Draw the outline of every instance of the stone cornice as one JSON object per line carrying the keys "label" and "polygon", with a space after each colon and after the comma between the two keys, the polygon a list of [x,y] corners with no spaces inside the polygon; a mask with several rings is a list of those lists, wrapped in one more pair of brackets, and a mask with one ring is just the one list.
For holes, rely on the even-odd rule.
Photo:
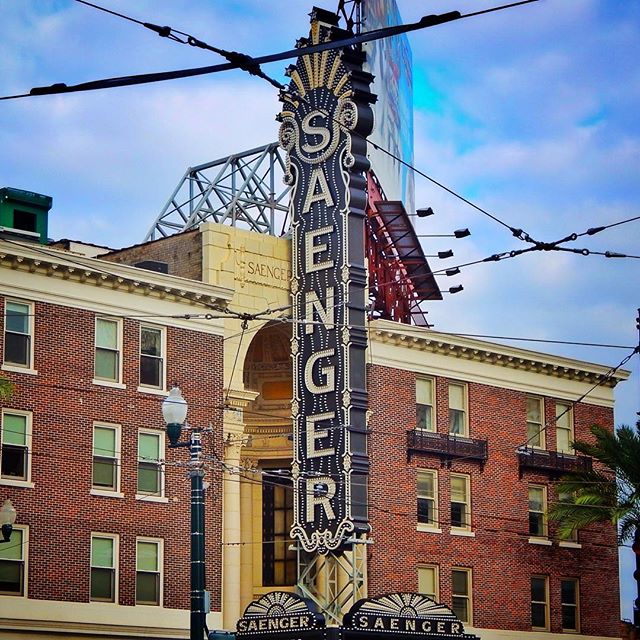
{"label": "stone cornice", "polygon": [[465,360],[480,362],[507,368],[531,372],[595,385],[599,383],[611,388],[630,376],[630,372],[623,369],[617,371],[603,384],[601,378],[610,372],[610,368],[604,366],[554,355],[433,331],[429,329],[382,320],[376,320],[371,323],[370,334],[372,341],[390,345],[428,352]]}
{"label": "stone cornice", "polygon": [[0,267],[43,275],[95,286],[100,286],[155,298],[189,302],[194,305],[224,308],[232,297],[233,291],[225,288],[174,276],[154,272],[130,266],[87,257],[39,245],[32,245],[11,241],[0,241]]}

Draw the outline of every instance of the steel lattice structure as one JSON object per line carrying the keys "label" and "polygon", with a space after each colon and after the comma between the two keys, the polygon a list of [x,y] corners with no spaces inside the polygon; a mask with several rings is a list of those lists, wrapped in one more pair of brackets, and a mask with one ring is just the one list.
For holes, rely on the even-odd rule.
{"label": "steel lattice structure", "polygon": [[272,235],[283,235],[288,229],[288,207],[290,187],[285,185],[282,180],[285,164],[284,155],[277,142],[272,143],[197,166],[188,168],[181,180],[145,237],[145,241],[153,240],[198,227],[202,222],[213,222],[246,228],[260,233]]}

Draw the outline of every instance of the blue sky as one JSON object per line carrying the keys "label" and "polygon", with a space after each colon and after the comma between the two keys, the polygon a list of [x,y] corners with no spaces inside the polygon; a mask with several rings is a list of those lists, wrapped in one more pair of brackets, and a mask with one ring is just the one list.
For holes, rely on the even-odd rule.
{"label": "blue sky", "polygon": [[[617,0],[543,0],[533,4],[441,26],[411,34],[415,80],[415,165],[513,226],[523,228],[537,239],[550,240],[640,215],[640,120],[640,3]],[[140,242],[187,167],[276,140],[279,104],[271,86],[235,70],[227,74],[107,91],[0,102],[0,184],[52,195],[51,235],[119,246]],[[429,318],[438,330],[627,345],[638,344],[635,319],[640,302],[640,260],[546,252],[465,268],[459,277],[441,280],[443,286],[462,283],[466,290],[429,307]],[[217,56],[164,40],[141,27],[68,0],[13,0],[0,5],[3,33],[0,43],[0,93],[6,95],[57,82],[76,83],[92,79],[215,64]],[[221,47],[258,55],[291,48],[296,38],[307,33],[310,5],[298,0],[243,0],[216,2],[201,0],[104,0],[104,5],[145,21],[169,25]],[[456,257],[431,266],[443,268],[523,246],[505,229],[420,177],[416,177],[416,204],[432,206],[438,215],[421,222],[420,233],[445,233],[468,226],[473,235],[465,240],[425,239],[426,254],[453,247]],[[640,255],[640,220],[573,243],[577,247]],[[404,21],[456,9],[465,13],[498,3],[476,0],[398,0]],[[609,365],[616,365],[630,350],[517,343],[527,347]],[[617,390],[616,423],[633,423],[640,404],[638,356],[628,364],[634,375]],[[630,550],[624,550],[623,616],[631,617]],[[285,64],[273,64],[264,69],[281,81]],[[318,3],[333,10],[338,1]]]}

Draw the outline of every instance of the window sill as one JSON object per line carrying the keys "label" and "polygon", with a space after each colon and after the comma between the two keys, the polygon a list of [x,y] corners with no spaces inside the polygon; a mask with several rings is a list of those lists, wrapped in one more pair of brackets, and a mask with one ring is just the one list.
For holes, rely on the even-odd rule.
{"label": "window sill", "polygon": [[119,498],[123,498],[125,497],[123,493],[114,491],[104,490],[92,488],[89,495],[95,496],[106,497]]}
{"label": "window sill", "polygon": [[582,549],[582,545],[579,543],[571,541],[561,540],[562,541],[558,541],[558,546],[564,548]]}
{"label": "window sill", "polygon": [[95,385],[108,387],[113,388],[122,389],[126,389],[126,384],[118,382],[111,381],[105,380],[93,379],[92,382]]}
{"label": "window sill", "polygon": [[161,503],[165,504],[169,502],[169,498],[162,496],[147,495],[141,494],[136,494],[135,499],[139,501],[158,503]]}
{"label": "window sill", "polygon": [[34,483],[30,481],[16,479],[4,478],[0,478],[0,485],[17,487],[28,488],[34,488]]}
{"label": "window sill", "polygon": [[453,528],[453,526],[450,530],[450,535],[466,537],[474,537],[476,536],[475,532],[465,529],[461,529]]}
{"label": "window sill", "polygon": [[535,537],[531,537],[528,539],[528,543],[531,544],[545,546],[552,546],[552,541],[547,538]]}
{"label": "window sill", "polygon": [[150,394],[154,395],[165,396],[169,393],[166,390],[152,387],[138,386],[137,392]]}
{"label": "window sill", "polygon": [[434,526],[430,526],[423,523],[418,523],[417,526],[417,531],[421,532],[442,534],[442,529],[438,528]]}
{"label": "window sill", "polygon": [[3,363],[0,369],[11,372],[16,373],[22,373],[30,375],[38,375],[38,371],[32,368],[28,367],[22,367],[17,365],[13,365],[5,363]]}

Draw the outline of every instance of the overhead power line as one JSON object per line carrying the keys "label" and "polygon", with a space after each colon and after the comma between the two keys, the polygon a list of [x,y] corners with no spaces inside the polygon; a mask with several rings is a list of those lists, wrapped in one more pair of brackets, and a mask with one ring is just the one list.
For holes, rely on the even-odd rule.
{"label": "overhead power line", "polygon": [[[468,14],[461,14],[457,11],[436,15],[425,16],[416,22],[381,29],[363,33],[339,40],[326,42],[253,58],[244,54],[237,54],[243,57],[232,62],[202,67],[165,72],[143,74],[109,78],[72,85],[58,83],[45,87],[32,88],[29,93],[0,97],[0,101],[33,96],[51,95],[137,85],[222,72],[238,68],[243,69],[245,64],[258,65],[281,61],[333,49],[338,49],[394,36],[439,25],[444,23],[540,1],[541,0],[522,0],[524,1],[499,6]],[[111,12],[115,15],[135,22],[139,22],[162,36],[167,37],[174,31],[170,28],[141,22],[123,15]]]}

